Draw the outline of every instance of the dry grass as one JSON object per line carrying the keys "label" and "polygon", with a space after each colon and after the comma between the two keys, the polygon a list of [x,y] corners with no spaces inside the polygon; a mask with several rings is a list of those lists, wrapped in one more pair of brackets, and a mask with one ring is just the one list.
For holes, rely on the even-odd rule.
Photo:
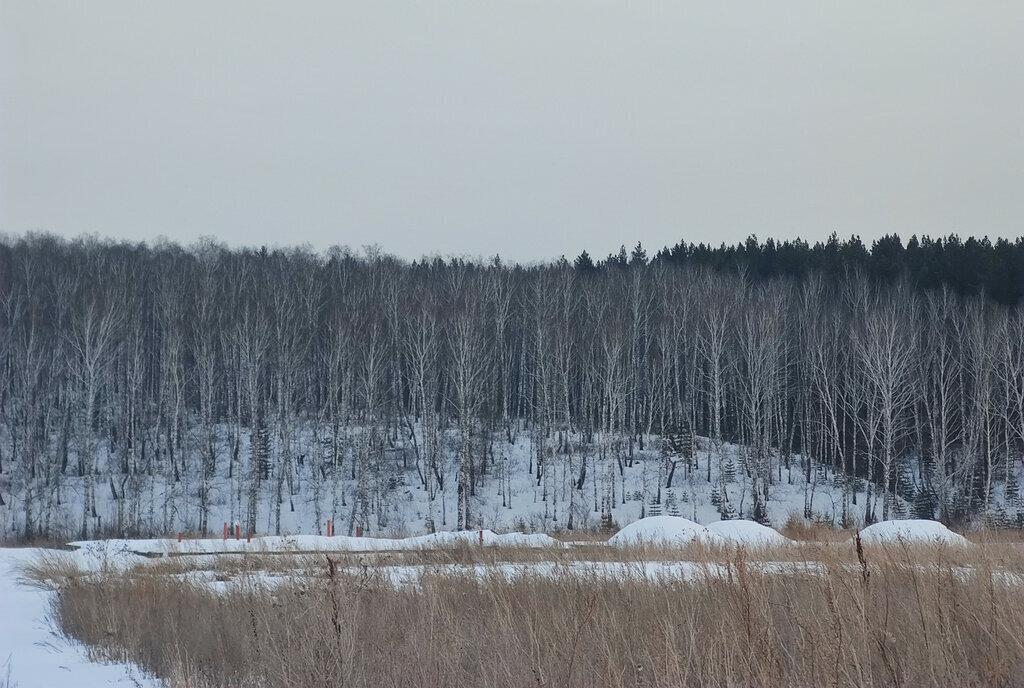
{"label": "dry grass", "polygon": [[809,521],[796,513],[792,513],[779,532],[791,539],[802,542],[812,542],[816,543],[837,542],[848,540],[856,534],[856,529],[839,529],[826,524]]}
{"label": "dry grass", "polygon": [[14,682],[11,676],[11,662],[10,657],[7,657],[0,666],[0,688],[17,688],[17,683]]}
{"label": "dry grass", "polygon": [[16,568],[19,582],[47,589],[63,589],[81,580],[94,574],[80,569],[73,559],[64,556],[60,550],[42,550],[37,556],[20,564]]}
{"label": "dry grass", "polygon": [[617,531],[594,527],[596,528],[592,528],[569,530],[560,530],[549,533],[550,536],[563,542],[586,543],[604,543]]}
{"label": "dry grass", "polygon": [[[731,544],[708,545],[700,543],[677,546],[658,544],[641,544],[624,547],[611,547],[599,542],[589,544],[581,543],[565,548],[540,548],[509,546],[480,546],[464,543],[427,549],[396,551],[334,552],[329,555],[343,568],[407,566],[436,567],[498,566],[504,564],[552,563],[557,566],[577,562],[667,562],[720,563],[736,557],[741,548]],[[286,572],[310,568],[314,571],[323,564],[323,554],[278,552],[177,556],[152,560],[147,568],[154,572],[177,574],[200,570],[214,571],[228,576],[260,572]],[[749,562],[785,562],[828,561],[852,565],[858,562],[851,532],[839,540],[809,541],[774,547],[742,548],[742,557]],[[1023,551],[1019,544],[1005,538],[984,542],[981,547],[966,549],[907,544],[891,545],[919,563],[936,561],[967,566],[981,553],[1009,561]],[[885,551],[886,547],[865,545],[868,550]]]}
{"label": "dry grass", "polygon": [[976,531],[961,532],[973,542],[984,545],[1005,545],[1016,546],[1019,548],[1024,547],[1024,530],[1016,529],[1006,529],[987,528]]}
{"label": "dry grass", "polygon": [[[247,556],[223,559],[214,576],[237,581],[223,593],[187,578],[188,558],[172,559],[125,574],[77,575],[40,566],[34,574],[60,584],[54,612],[65,632],[86,642],[99,657],[134,661],[165,679],[168,686],[533,686],[1024,686],[1024,638],[1018,628],[1024,616],[1024,562],[1016,545],[992,544],[961,550],[899,546],[856,549],[848,545],[823,544],[799,549],[805,559],[817,561],[817,574],[773,574],[757,564],[779,553],[755,555],[735,550],[656,551],[657,555],[689,556],[698,573],[694,579],[654,582],[630,575],[617,579],[558,569],[509,579],[486,564],[548,555],[578,562],[584,554],[575,549],[546,552],[484,548],[392,554],[385,557]],[[394,587],[383,567],[397,563],[412,565],[474,564],[477,572],[455,569],[423,576],[417,586]],[[653,552],[605,550],[607,558],[643,563]],[[266,570],[294,575],[271,587],[260,583]]]}
{"label": "dry grass", "polygon": [[[329,555],[343,566],[492,566],[507,563],[536,563],[543,562],[566,563],[578,561],[717,561],[728,555],[734,548],[696,544],[681,546],[646,545],[623,548],[609,547],[599,542],[562,548],[544,548],[513,546],[478,546],[467,542],[431,548],[391,551],[333,552]],[[312,560],[322,564],[324,554],[276,552],[185,556],[177,556],[154,560],[151,566],[154,570],[169,573],[180,573],[201,568],[243,572],[295,569],[297,562]],[[787,547],[776,550],[756,550],[750,554],[759,558],[802,558],[800,552]]]}

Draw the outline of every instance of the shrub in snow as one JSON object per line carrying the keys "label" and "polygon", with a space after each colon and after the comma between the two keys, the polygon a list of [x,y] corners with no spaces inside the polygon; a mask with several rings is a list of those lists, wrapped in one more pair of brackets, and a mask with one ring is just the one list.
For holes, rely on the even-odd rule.
{"label": "shrub in snow", "polygon": [[725,540],[701,525],[684,518],[664,515],[641,519],[623,528],[609,539],[609,544],[620,546],[647,544],[670,546],[682,546],[694,543],[711,544],[724,544]]}
{"label": "shrub in snow", "polygon": [[960,535],[951,531],[944,525],[936,521],[926,520],[908,519],[906,520],[893,520],[880,522],[865,528],[859,533],[863,542],[873,544],[903,542],[914,544],[943,544],[957,546],[965,546],[971,544],[968,540]]}

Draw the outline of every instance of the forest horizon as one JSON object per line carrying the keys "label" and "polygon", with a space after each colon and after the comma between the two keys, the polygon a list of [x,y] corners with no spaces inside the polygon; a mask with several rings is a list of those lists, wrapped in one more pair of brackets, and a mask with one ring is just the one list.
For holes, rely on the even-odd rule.
{"label": "forest horizon", "polygon": [[[682,242],[649,255],[641,245],[595,260],[587,254],[531,265],[437,257],[407,262],[374,250],[230,249],[211,240],[188,247],[32,235],[0,239],[0,496],[6,537],[157,533],[184,526],[211,533],[214,492],[252,532],[258,521],[294,508],[297,493],[334,484],[336,508],[350,527],[379,525],[400,486],[413,484],[426,495],[425,529],[435,529],[435,496],[455,485],[458,529],[479,524],[473,498],[484,485],[510,484],[495,447],[528,435],[536,484],[565,503],[569,530],[583,509],[607,514],[625,495],[615,479],[641,450],[660,452],[655,502],[681,473],[703,475],[723,518],[731,514],[729,482],[741,473],[750,515],[762,521],[774,486],[796,470],[810,486],[820,470],[841,476],[842,521],[867,523],[899,512],[956,523],[981,516],[1009,526],[1021,524],[1020,474],[1024,456],[1024,240],[882,238],[868,247],[855,238],[822,242],[758,240],[716,248]],[[704,438],[716,459],[696,462],[696,438]],[[720,450],[726,442],[740,446],[737,466]],[[115,523],[99,518],[103,502],[116,505]],[[163,503],[153,504],[157,480]]]}

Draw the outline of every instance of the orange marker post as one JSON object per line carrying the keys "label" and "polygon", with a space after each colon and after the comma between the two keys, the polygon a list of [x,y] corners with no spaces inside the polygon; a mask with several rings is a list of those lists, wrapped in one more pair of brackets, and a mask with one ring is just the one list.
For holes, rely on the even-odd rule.
{"label": "orange marker post", "polygon": [[236,533],[236,540],[240,540],[240,525],[236,524],[235,529]]}
{"label": "orange marker post", "polygon": [[224,540],[228,540],[228,523],[224,521],[223,530],[223,536]]}
{"label": "orange marker post", "polygon": [[482,547],[484,543],[484,539],[483,530],[479,530],[479,543]]}
{"label": "orange marker post", "polygon": [[179,544],[182,543],[183,539],[183,534],[184,533],[180,532],[178,534],[178,542]]}
{"label": "orange marker post", "polygon": [[247,533],[247,543],[251,543],[252,539],[252,533]]}
{"label": "orange marker post", "polygon": [[326,533],[328,537],[332,537],[332,522],[331,520],[327,520],[327,524]]}
{"label": "orange marker post", "polygon": [[356,537],[362,537],[362,528],[360,525],[356,525]]}

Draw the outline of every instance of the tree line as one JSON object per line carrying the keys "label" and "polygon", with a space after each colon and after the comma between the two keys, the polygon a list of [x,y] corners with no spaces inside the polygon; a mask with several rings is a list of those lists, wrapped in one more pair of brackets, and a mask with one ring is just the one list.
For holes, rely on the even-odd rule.
{"label": "tree line", "polygon": [[[458,496],[456,528],[473,527],[473,494],[483,483],[509,481],[498,447],[525,434],[535,446],[529,469],[539,485],[563,490],[572,529],[578,496],[587,484],[604,511],[616,500],[614,473],[638,451],[657,447],[665,467],[658,480],[670,488],[678,467],[712,482],[726,480],[721,450],[700,465],[693,447],[700,436],[714,449],[735,442],[755,516],[760,514],[774,484],[799,477],[811,484],[823,470],[841,476],[844,518],[868,521],[892,516],[909,503],[917,515],[955,521],[981,513],[1020,518],[1019,472],[1024,462],[1024,316],[1019,305],[1023,243],[915,240],[906,247],[889,236],[865,250],[858,240],[815,245],[758,243],[714,250],[682,243],[649,259],[641,246],[596,263],[587,256],[531,266],[438,257],[409,262],[373,250],[231,249],[208,240],[186,248],[170,242],[152,245],[34,235],[0,240],[0,502],[19,517],[19,536],[53,534],[50,514],[72,491],[80,502],[80,533],[96,534],[98,494],[129,504],[119,518],[121,532],[158,532],[175,514],[154,514],[153,479],[193,486],[189,517],[206,533],[216,477],[229,477],[240,518],[255,531],[262,489],[275,495],[276,523],[303,475],[310,475],[315,488],[345,480],[340,498],[351,527],[369,522],[394,484],[408,474],[429,496],[428,528],[433,526],[434,496],[450,481]],[[957,260],[919,259],[939,246],[944,253],[981,252],[981,264],[1002,266],[961,283],[946,276],[969,269]],[[397,444],[412,452],[404,474],[395,468]],[[804,251],[798,270],[788,257]]]}

